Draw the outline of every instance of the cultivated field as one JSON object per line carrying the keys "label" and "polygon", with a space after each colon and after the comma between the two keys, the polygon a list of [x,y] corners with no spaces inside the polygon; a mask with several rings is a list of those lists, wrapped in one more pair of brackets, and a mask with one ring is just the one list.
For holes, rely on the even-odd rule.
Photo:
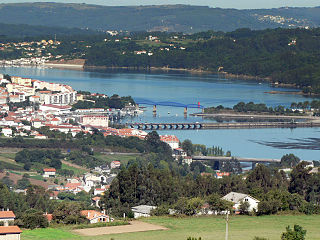
{"label": "cultivated field", "polygon": [[[42,239],[53,240],[73,240],[77,239],[86,240],[92,239],[99,240],[110,240],[111,238],[115,240],[150,240],[186,240],[188,236],[195,237],[200,237],[204,240],[224,240],[225,228],[225,220],[221,217],[200,217],[182,218],[160,217],[153,217],[148,219],[144,219],[145,222],[163,226],[170,230],[129,233],[94,236],[80,236],[67,229],[54,229],[50,228],[46,229],[28,230],[24,231],[21,240],[38,240]],[[320,240],[320,234],[319,228],[320,224],[320,216],[271,216],[255,217],[241,216],[231,217],[229,227],[229,240],[251,240],[256,236],[264,237],[270,240],[279,240],[281,233],[285,231],[285,227],[288,225],[298,224],[304,227],[307,231],[307,235],[306,240]],[[96,229],[89,229],[94,232]]]}

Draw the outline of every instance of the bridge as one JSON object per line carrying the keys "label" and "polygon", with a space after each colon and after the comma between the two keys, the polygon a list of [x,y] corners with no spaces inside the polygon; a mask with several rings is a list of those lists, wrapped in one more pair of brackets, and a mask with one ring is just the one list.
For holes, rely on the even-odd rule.
{"label": "bridge", "polygon": [[141,129],[146,130],[191,130],[202,129],[202,123],[132,123],[127,125],[128,127],[133,128]]}
{"label": "bridge", "polygon": [[227,161],[236,160],[240,162],[247,162],[252,163],[252,168],[253,170],[257,163],[280,163],[281,161],[280,159],[276,159],[260,158],[249,158],[233,157],[215,156],[192,156],[192,161],[198,161],[202,162],[209,161],[215,161],[215,166],[217,166],[217,168],[220,168],[219,163],[221,161]]}
{"label": "bridge", "polygon": [[186,116],[187,112],[188,107],[189,108],[193,108],[204,109],[204,106],[199,103],[201,102],[199,102],[196,104],[186,104],[175,102],[168,101],[158,102],[153,101],[145,99],[141,99],[139,100],[135,100],[136,104],[141,105],[149,105],[153,106],[153,113],[155,114],[157,110],[157,106],[162,106],[179,107],[184,108],[184,113]]}
{"label": "bridge", "polygon": [[320,122],[314,122],[310,121],[304,122],[295,122],[289,121],[291,122],[242,122],[238,123],[236,122],[218,123],[200,122],[202,123],[197,122],[193,123],[130,123],[126,125],[131,128],[136,128],[146,130],[188,130],[209,129],[241,129],[248,128],[246,129],[255,128],[294,128],[305,127],[303,128],[310,127],[320,127]]}
{"label": "bridge", "polygon": [[195,161],[208,161],[212,160],[217,161],[225,161],[237,160],[240,162],[261,163],[280,163],[281,161],[280,159],[276,159],[260,158],[249,158],[233,157],[215,156],[192,156],[192,160]]}

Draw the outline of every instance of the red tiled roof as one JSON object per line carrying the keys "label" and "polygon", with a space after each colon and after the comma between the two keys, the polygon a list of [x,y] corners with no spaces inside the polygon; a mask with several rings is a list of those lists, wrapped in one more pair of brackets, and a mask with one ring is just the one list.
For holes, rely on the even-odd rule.
{"label": "red tiled roof", "polygon": [[0,234],[11,234],[18,233],[22,233],[21,229],[17,226],[0,226]]}
{"label": "red tiled roof", "polygon": [[52,221],[53,217],[53,215],[51,214],[44,214],[44,215],[47,219],[48,221]]}
{"label": "red tiled roof", "polygon": [[75,188],[81,186],[81,183],[68,183],[64,186],[67,188]]}
{"label": "red tiled roof", "polygon": [[86,217],[86,218],[90,220],[96,217],[103,216],[108,216],[100,212],[93,210],[82,210],[81,213],[81,215]]}
{"label": "red tiled roof", "polygon": [[46,168],[42,170],[45,172],[56,172],[56,169],[54,168]]}
{"label": "red tiled roof", "polygon": [[0,211],[0,218],[15,218],[15,213],[14,215],[13,211]]}

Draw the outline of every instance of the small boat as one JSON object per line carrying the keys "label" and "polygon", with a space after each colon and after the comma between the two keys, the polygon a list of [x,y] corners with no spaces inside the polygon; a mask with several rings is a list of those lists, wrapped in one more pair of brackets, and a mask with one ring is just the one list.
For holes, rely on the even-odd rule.
{"label": "small boat", "polygon": [[170,114],[170,112],[167,113]]}

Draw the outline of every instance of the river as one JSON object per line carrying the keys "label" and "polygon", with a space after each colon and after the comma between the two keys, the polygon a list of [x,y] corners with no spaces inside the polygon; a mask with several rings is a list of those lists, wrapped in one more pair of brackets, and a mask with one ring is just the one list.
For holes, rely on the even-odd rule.
{"label": "river", "polygon": [[[136,101],[171,102],[186,104],[197,104],[198,102],[205,107],[221,105],[230,107],[241,101],[247,102],[264,103],[271,107],[279,105],[290,106],[291,102],[306,101],[312,101],[312,98],[307,98],[303,96],[290,94],[270,94],[265,92],[278,90],[283,91],[293,91],[289,89],[275,88],[264,82],[259,83],[250,80],[228,79],[222,78],[216,75],[206,74],[194,74],[177,72],[165,73],[148,73],[121,71],[94,71],[90,72],[60,69],[24,67],[0,67],[0,73],[20,76],[47,81],[63,83],[70,85],[75,89],[103,93],[110,95],[115,93],[121,96],[132,96]],[[320,128],[302,128],[298,129],[233,129],[211,130],[174,130],[160,131],[159,134],[176,134],[180,140],[191,139],[193,143],[198,143],[210,146],[221,146],[225,151],[230,150],[234,156],[249,157],[281,158],[285,153],[292,153],[305,160],[320,160],[319,149],[320,142],[319,137]],[[163,106],[158,106],[156,118],[152,113],[152,106],[146,106],[146,112],[136,118],[123,120],[126,122],[199,122],[206,121],[199,117],[184,117],[183,108]],[[200,109],[188,109],[188,113],[200,112]]]}

